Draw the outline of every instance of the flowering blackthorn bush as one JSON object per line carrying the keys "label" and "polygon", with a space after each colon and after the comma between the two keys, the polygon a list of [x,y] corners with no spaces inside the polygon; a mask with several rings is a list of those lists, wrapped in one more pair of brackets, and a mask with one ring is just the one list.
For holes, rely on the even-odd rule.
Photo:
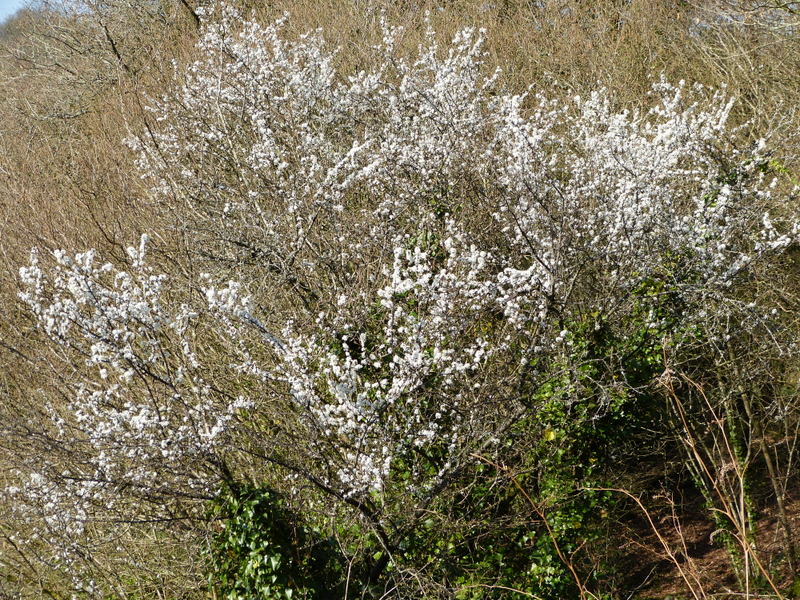
{"label": "flowering blackthorn bush", "polygon": [[[793,216],[776,218],[776,179],[763,143],[738,148],[728,118],[733,102],[724,92],[660,80],[653,85],[649,111],[620,108],[609,90],[567,98],[540,90],[508,91],[482,69],[483,32],[467,28],[443,47],[432,30],[413,56],[397,50],[403,31],[384,22],[376,63],[346,74],[337,70],[337,54],[318,31],[287,40],[284,19],[267,26],[244,20],[232,8],[207,8],[196,63],[177,69],[175,92],[151,101],[149,129],[129,139],[157,209],[176,216],[174,227],[187,242],[184,266],[171,269],[148,259],[146,235],[124,264],[106,263],[95,252],[35,254],[21,271],[22,298],[74,377],[68,401],[50,405],[41,452],[6,490],[22,518],[40,523],[39,535],[88,595],[111,593],[92,578],[90,554],[115,540],[104,521],[203,517],[203,503],[237,481],[282,488],[306,520],[339,536],[343,560],[353,568],[349,590],[381,597],[443,597],[466,585],[504,582],[540,595],[551,593],[557,570],[538,555],[509,574],[490,560],[487,573],[466,565],[469,542],[453,533],[460,527],[520,528],[505,512],[490,524],[473,522],[496,492],[478,473],[501,479],[555,439],[570,418],[598,431],[604,418],[632,410],[664,369],[663,357],[690,347],[693,359],[714,360],[733,335],[780,329],[778,313],[752,303],[747,291],[797,240],[800,229]],[[453,541],[441,549],[413,546],[433,514]]]}

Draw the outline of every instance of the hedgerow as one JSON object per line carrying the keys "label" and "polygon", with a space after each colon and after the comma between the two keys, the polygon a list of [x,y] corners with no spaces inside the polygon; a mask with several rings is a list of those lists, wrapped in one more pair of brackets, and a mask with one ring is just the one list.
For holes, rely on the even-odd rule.
{"label": "hedgerow", "polygon": [[[484,33],[468,27],[444,45],[431,28],[415,54],[397,49],[402,29],[383,22],[377,63],[344,73],[321,30],[290,37],[283,19],[265,26],[224,5],[203,10],[197,62],[175,69],[173,90],[149,101],[150,125],[128,138],[155,207],[186,245],[171,262],[150,259],[147,235],[120,260],[105,260],[96,252],[35,252],[20,272],[23,299],[40,330],[54,366],[71,369],[65,399],[46,399],[44,422],[31,424],[37,452],[19,465],[3,493],[42,550],[39,559],[67,575],[77,596],[126,597],[126,582],[102,576],[101,556],[119,543],[116,523],[186,523],[209,538],[205,563],[211,587],[226,598],[264,597],[487,598],[515,591],[535,598],[600,597],[615,571],[613,554],[602,549],[608,516],[626,501],[612,470],[652,451],[667,435],[683,450],[711,509],[725,513],[740,571],[770,580],[758,557],[745,511],[753,430],[738,424],[741,397],[753,389],[747,353],[785,356],[795,348],[783,303],[761,290],[789,258],[800,232],[793,200],[764,143],[743,146],[728,122],[734,100],[723,91],[657,79],[644,109],[622,109],[607,88],[572,97],[539,89],[509,90],[484,65]],[[704,434],[689,420],[708,413],[722,417]]]}

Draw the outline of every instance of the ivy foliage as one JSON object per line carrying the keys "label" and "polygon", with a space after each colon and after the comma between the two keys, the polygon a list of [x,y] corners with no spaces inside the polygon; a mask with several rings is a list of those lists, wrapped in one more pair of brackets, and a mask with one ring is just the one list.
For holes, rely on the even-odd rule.
{"label": "ivy foliage", "polygon": [[250,485],[229,486],[213,501],[210,515],[220,523],[220,528],[214,536],[208,555],[209,579],[210,588],[217,597],[227,600],[249,600],[255,598],[267,600],[311,600],[329,598],[339,586],[340,574],[335,549],[330,539],[325,539],[319,531],[303,523],[276,491]]}

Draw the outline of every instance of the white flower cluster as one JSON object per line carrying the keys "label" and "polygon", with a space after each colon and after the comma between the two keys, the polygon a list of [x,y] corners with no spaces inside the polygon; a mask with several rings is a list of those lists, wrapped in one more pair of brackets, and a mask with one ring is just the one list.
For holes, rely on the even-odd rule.
{"label": "white flower cluster", "polygon": [[[204,232],[217,227],[223,239],[307,266],[308,278],[330,282],[330,304],[307,330],[270,338],[280,357],[277,366],[262,364],[244,347],[241,368],[266,379],[282,378],[319,433],[341,450],[340,484],[353,490],[379,489],[401,447],[446,445],[453,454],[481,395],[464,391],[483,384],[479,367],[495,355],[514,365],[564,342],[570,315],[593,313],[599,321],[628,305],[637,287],[653,278],[664,280],[686,305],[721,294],[757,257],[786,248],[798,235],[796,226],[780,234],[761,207],[768,205],[770,190],[759,148],[746,152],[728,151],[723,164],[711,148],[725,148],[732,98],[662,81],[653,86],[654,107],[648,112],[617,110],[607,89],[562,101],[531,92],[511,94],[499,89],[497,75],[482,75],[482,32],[465,28],[442,50],[433,31],[411,59],[395,50],[402,30],[384,24],[377,65],[346,77],[335,73],[335,55],[316,31],[289,42],[282,37],[283,20],[267,27],[241,20],[233,10],[224,7],[199,44],[205,58],[190,66],[180,93],[153,106],[161,125],[152,138],[137,142],[143,172],[159,181],[158,193],[186,197],[203,216]],[[226,311],[253,326],[250,306]],[[232,288],[222,293],[216,305],[230,304]],[[243,333],[228,319],[229,335],[242,339]],[[483,425],[483,436],[494,436],[493,427]]]}
{"label": "white flower cluster", "polygon": [[52,342],[67,349],[72,362],[72,398],[46,406],[50,421],[39,425],[57,445],[63,445],[64,455],[52,456],[45,453],[28,458],[29,474],[20,474],[23,480],[5,491],[21,517],[42,519],[50,542],[62,548],[61,559],[69,558],[63,548],[75,548],[88,523],[130,510],[130,496],[149,499],[166,511],[166,498],[179,495],[203,497],[212,493],[217,483],[208,466],[224,446],[225,437],[238,412],[251,404],[243,399],[215,392],[204,377],[195,354],[192,327],[199,316],[184,305],[165,305],[167,275],[154,275],[145,263],[146,235],[137,248],[128,248],[129,270],[117,269],[109,263],[99,263],[93,250],[73,256],[55,251],[53,266],[45,270],[36,251],[32,255],[30,265],[19,270],[24,289],[21,295]]}

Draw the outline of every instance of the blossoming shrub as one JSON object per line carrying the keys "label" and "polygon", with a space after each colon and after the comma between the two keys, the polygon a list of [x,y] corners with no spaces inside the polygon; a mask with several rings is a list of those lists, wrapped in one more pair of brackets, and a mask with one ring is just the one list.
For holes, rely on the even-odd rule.
{"label": "blossoming shrub", "polygon": [[[280,488],[308,525],[336,539],[344,590],[370,597],[470,597],[474,590],[515,588],[544,598],[574,593],[599,573],[583,546],[599,536],[578,532],[610,498],[585,488],[599,486],[633,434],[660,424],[654,386],[667,355],[713,362],[733,333],[768,329],[779,316],[748,302],[749,285],[798,239],[794,217],[773,220],[775,179],[761,145],[737,147],[727,121],[733,100],[721,93],[661,80],[653,85],[649,110],[622,110],[607,89],[568,99],[539,90],[509,92],[481,68],[483,33],[467,28],[443,47],[432,30],[413,57],[395,50],[402,31],[385,23],[376,61],[357,72],[338,73],[335,53],[317,30],[292,41],[283,35],[283,20],[264,27],[224,7],[205,11],[198,61],[177,72],[175,92],[152,101],[149,131],[130,139],[155,205],[176,215],[175,227],[187,246],[163,265],[147,261],[145,237],[125,264],[104,263],[93,251],[34,258],[21,272],[22,296],[57,353],[53,361],[73,368],[69,400],[50,405],[40,453],[5,491],[63,568],[85,594],[126,594],[124,585],[109,586],[90,557],[117,543],[110,520],[196,520],[202,532],[203,504],[228,485]],[[275,556],[250,568],[247,576],[267,586]],[[263,539],[263,519],[254,514],[241,544]],[[312,589],[276,573],[281,589]],[[229,549],[227,557],[261,555]]]}

